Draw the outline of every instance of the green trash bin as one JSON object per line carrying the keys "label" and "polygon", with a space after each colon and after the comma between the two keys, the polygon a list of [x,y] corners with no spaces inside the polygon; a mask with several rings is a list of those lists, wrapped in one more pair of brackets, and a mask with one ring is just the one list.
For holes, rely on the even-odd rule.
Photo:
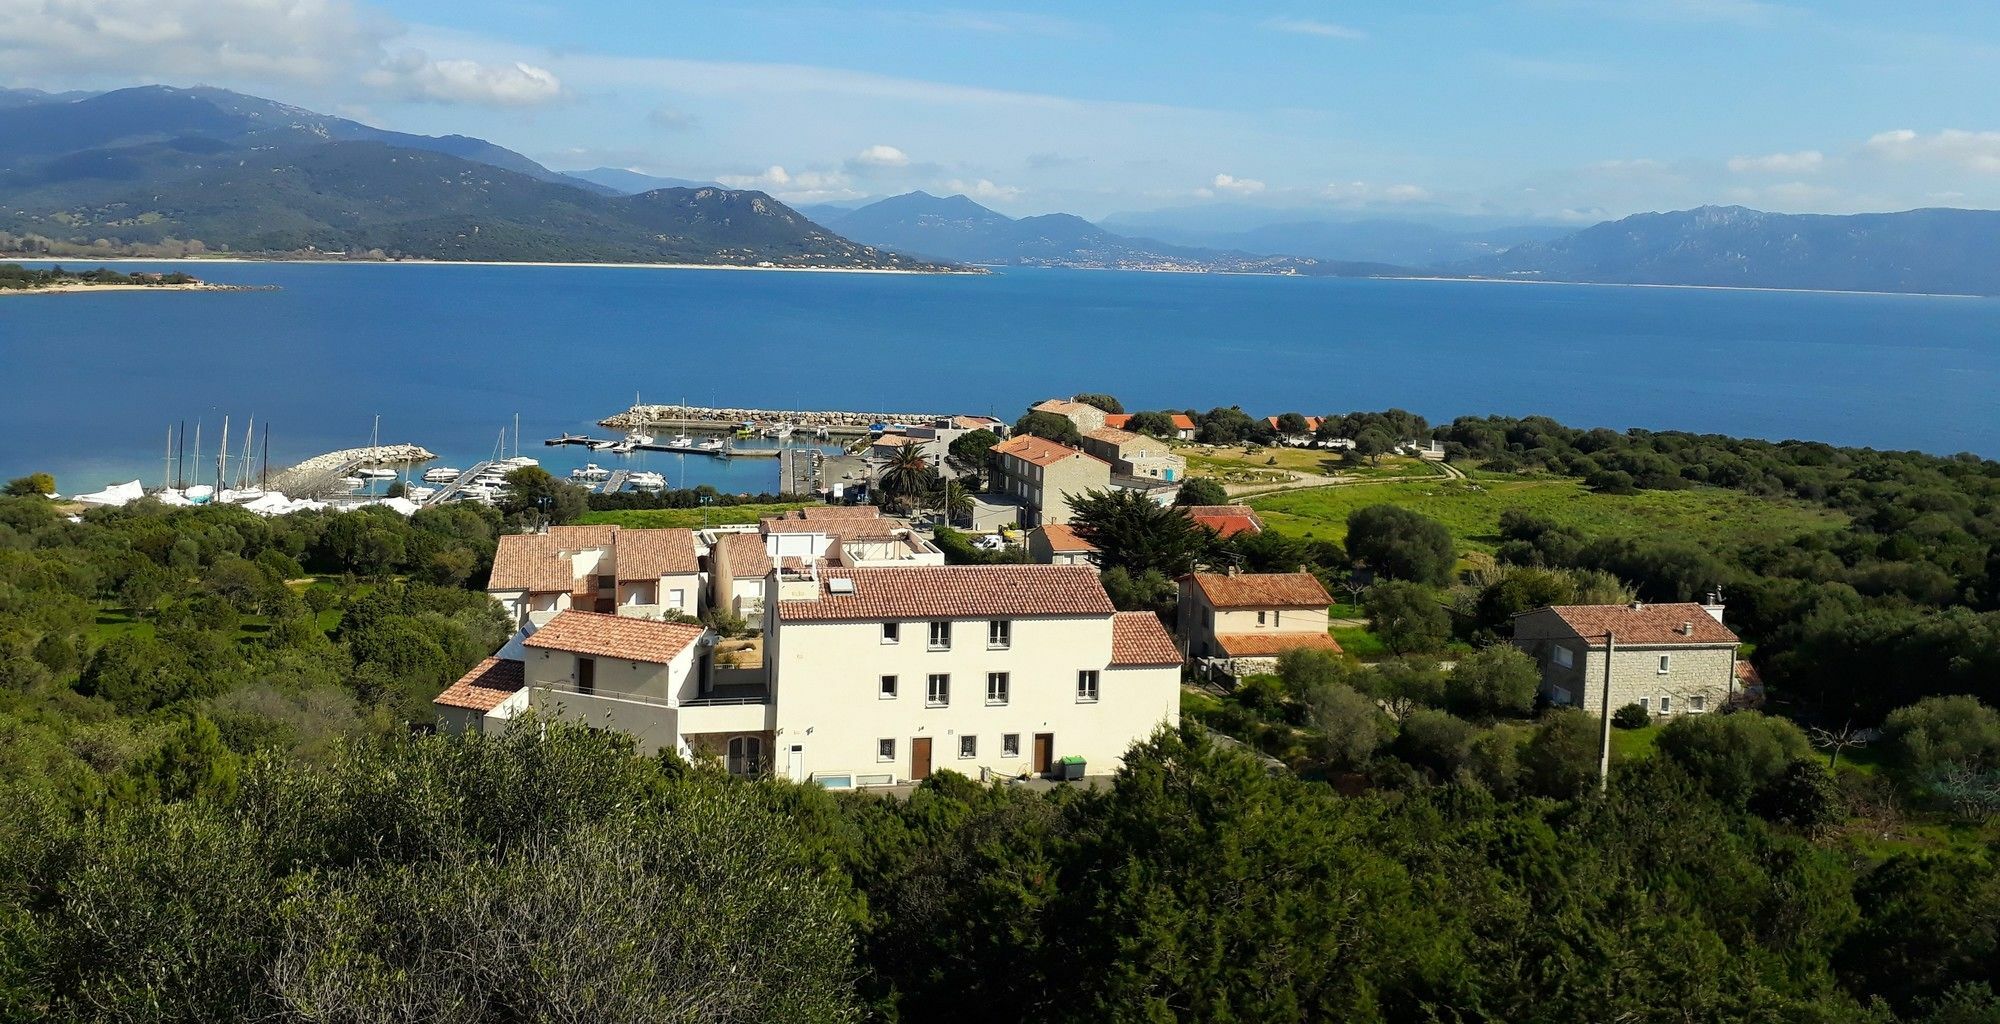
{"label": "green trash bin", "polygon": [[1060,759],[1058,763],[1060,779],[1067,781],[1081,780],[1084,776],[1085,770],[1085,759],[1077,755],[1071,755]]}

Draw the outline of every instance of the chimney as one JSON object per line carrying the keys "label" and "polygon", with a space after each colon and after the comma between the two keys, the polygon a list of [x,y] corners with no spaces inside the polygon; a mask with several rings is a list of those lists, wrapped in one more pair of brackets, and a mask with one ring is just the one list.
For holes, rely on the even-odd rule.
{"label": "chimney", "polygon": [[1692,637],[1694,633],[1694,623],[1691,621],[1684,621],[1681,626],[1681,633],[1685,636]]}
{"label": "chimney", "polygon": [[1643,610],[1645,606],[1642,601],[1634,600],[1629,605],[1630,610],[1637,611]]}
{"label": "chimney", "polygon": [[1724,605],[1720,589],[1716,588],[1710,591],[1707,596],[1707,600],[1702,605],[1704,611],[1719,623],[1723,623]]}
{"label": "chimney", "polygon": [[1230,577],[1235,577],[1239,575],[1240,571],[1239,567],[1233,563],[1227,566],[1226,575]]}

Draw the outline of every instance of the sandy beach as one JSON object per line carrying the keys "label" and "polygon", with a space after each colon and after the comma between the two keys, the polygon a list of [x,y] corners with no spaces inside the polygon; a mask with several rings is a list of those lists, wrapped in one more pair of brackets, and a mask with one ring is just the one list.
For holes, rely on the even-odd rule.
{"label": "sandy beach", "polygon": [[[916,275],[921,276],[989,273],[983,267],[971,267],[962,269],[930,270],[907,268],[887,268],[668,263],[533,261],[492,261],[411,259],[389,260],[348,259],[297,259],[232,256],[187,256],[183,257],[98,257],[88,259],[90,265],[186,263],[422,266],[465,266],[690,270],[760,271],[814,273]],[[54,257],[38,254],[10,255],[0,254],[0,262],[77,263],[75,257]]]}
{"label": "sandy beach", "polygon": [[253,287],[202,282],[191,284],[106,284],[68,283],[23,289],[0,289],[0,296],[11,295],[59,294],[111,292],[196,291],[236,291],[259,290]]}

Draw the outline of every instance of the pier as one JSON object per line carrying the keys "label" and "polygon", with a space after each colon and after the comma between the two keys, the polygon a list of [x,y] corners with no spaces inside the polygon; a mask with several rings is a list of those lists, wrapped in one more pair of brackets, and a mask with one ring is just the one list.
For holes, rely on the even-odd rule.
{"label": "pier", "polygon": [[[722,458],[751,453],[734,451],[726,439],[722,448],[705,448],[694,445],[679,446],[656,442],[637,445],[631,450],[675,454],[696,454]],[[544,441],[545,446],[582,446],[607,454],[623,454],[611,451],[610,445],[622,443],[622,439],[602,438],[567,433],[554,438],[549,438]]]}
{"label": "pier", "polygon": [[474,482],[494,464],[493,460],[483,460],[470,467],[449,483],[437,485],[433,493],[421,503],[424,507],[436,506],[459,498],[466,487]]}
{"label": "pier", "polygon": [[435,455],[423,447],[412,444],[386,444],[377,446],[342,450],[318,455],[272,475],[268,489],[299,498],[320,498],[348,493],[339,481],[362,468],[373,466],[403,466],[416,464],[434,459]]}
{"label": "pier", "polygon": [[733,431],[747,427],[773,427],[789,425],[810,435],[822,431],[830,435],[859,436],[870,434],[876,424],[921,424],[944,418],[943,414],[781,410],[738,408],[720,408],[673,405],[635,405],[629,409],[600,420],[600,426],[628,430],[644,426],[664,426],[715,431]]}

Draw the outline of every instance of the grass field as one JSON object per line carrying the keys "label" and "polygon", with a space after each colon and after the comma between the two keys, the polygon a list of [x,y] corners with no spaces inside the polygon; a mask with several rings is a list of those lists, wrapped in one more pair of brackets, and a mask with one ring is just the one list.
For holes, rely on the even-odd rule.
{"label": "grass field", "polygon": [[1795,501],[1762,498],[1728,490],[1705,488],[1680,491],[1644,491],[1630,495],[1598,495],[1570,478],[1484,475],[1470,482],[1402,481],[1310,489],[1250,499],[1268,527],[1285,535],[1343,540],[1347,515],[1364,506],[1386,503],[1404,506],[1442,522],[1467,549],[1491,553],[1499,543],[1498,524],[1501,513],[1512,508],[1534,513],[1576,528],[1589,537],[1604,535],[1637,535],[1673,537],[1701,542],[1779,540],[1845,525],[1845,516]]}
{"label": "grass field", "polygon": [[1374,465],[1344,462],[1341,453],[1322,449],[1268,448],[1253,450],[1240,446],[1206,450],[1196,445],[1180,445],[1174,451],[1186,457],[1191,474],[1221,477],[1236,473],[1273,473],[1280,471],[1314,474],[1369,477],[1413,475],[1430,471],[1418,459],[1396,456],[1384,456]]}
{"label": "grass field", "polygon": [[705,525],[755,524],[764,516],[776,515],[803,507],[808,503],[776,503],[772,504],[746,504],[683,509],[636,509],[586,512],[577,522],[586,525],[609,524],[635,528],[701,528]]}

